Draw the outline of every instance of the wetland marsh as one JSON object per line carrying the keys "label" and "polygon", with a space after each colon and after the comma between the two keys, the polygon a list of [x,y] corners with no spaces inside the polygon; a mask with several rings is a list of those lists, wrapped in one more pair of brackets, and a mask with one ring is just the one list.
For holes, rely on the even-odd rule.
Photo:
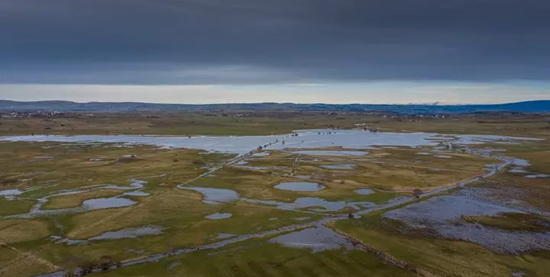
{"label": "wetland marsh", "polygon": [[[0,276],[63,276],[68,272],[82,274],[88,265],[109,258],[106,272],[98,265],[89,273],[110,276],[134,276],[194,274],[198,276],[220,276],[225,274],[244,276],[301,274],[327,276],[344,273],[351,276],[413,276],[427,272],[439,276],[509,276],[516,271],[532,276],[545,276],[549,259],[550,208],[545,197],[549,197],[547,157],[550,134],[536,132],[514,136],[508,133],[476,134],[439,133],[427,126],[426,132],[370,132],[362,130],[316,129],[269,135],[241,136],[87,135],[0,136],[1,187],[0,193]],[[495,262],[500,264],[490,269],[482,264]],[[475,252],[479,260],[467,266]]]}

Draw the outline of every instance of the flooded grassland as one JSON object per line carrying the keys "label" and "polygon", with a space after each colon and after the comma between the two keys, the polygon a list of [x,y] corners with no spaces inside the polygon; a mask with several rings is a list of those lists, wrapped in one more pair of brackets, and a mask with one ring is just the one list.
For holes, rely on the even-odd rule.
{"label": "flooded grassland", "polygon": [[[529,178],[530,175],[544,175],[550,172],[547,156],[550,148],[549,140],[535,142],[526,142],[515,144],[486,143],[482,145],[469,145],[475,151],[491,152],[491,156],[505,156],[514,158],[511,164],[496,174],[479,180],[464,187],[452,190],[409,205],[403,205],[366,215],[359,219],[339,221],[333,227],[342,232],[402,261],[427,270],[440,276],[547,276],[550,272],[550,201],[550,180],[543,178]],[[487,166],[487,171],[493,170],[493,166]]]}
{"label": "flooded grassland", "polygon": [[[548,142],[539,140],[481,136],[446,136],[424,133],[372,133],[361,131],[310,130],[288,135],[244,137],[51,136],[4,137],[0,143],[0,161],[3,169],[0,176],[0,256],[0,276],[62,276],[68,269],[80,275],[95,261],[91,271],[102,271],[101,260],[109,276],[141,276],[148,272],[157,276],[286,275],[345,276],[414,276],[413,266],[444,276],[476,276],[480,273],[513,273],[538,274],[542,271],[546,253],[548,208],[544,199],[547,181],[543,155],[537,154]],[[468,270],[461,267],[473,251],[483,256],[482,262],[507,262],[499,267],[488,269],[473,266]],[[406,263],[390,263],[371,251],[373,247],[396,257]],[[460,257],[455,265],[442,266],[451,261],[450,255]],[[519,255],[530,260],[530,266],[514,259]],[[408,249],[408,241],[420,249]],[[512,168],[526,173],[510,173]],[[506,240],[517,240],[517,244],[508,244]]]}

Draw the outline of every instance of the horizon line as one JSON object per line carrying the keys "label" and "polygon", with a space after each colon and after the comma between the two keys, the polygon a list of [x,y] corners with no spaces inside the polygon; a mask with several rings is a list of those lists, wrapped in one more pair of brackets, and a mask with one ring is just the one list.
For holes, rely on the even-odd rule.
{"label": "horizon line", "polygon": [[120,101],[91,101],[83,102],[67,100],[27,100],[23,101],[19,100],[4,99],[0,99],[0,101],[26,103],[45,102],[64,102],[80,104],[92,104],[96,103],[101,104],[120,104],[124,103],[135,104],[164,105],[187,105],[191,106],[212,105],[243,105],[266,104],[277,104],[281,105],[285,104],[300,105],[337,105],[341,106],[350,105],[372,105],[376,106],[391,105],[396,105],[411,106],[415,105],[424,106],[464,106],[487,105],[501,105],[522,103],[535,102],[550,102],[550,99],[535,99],[511,102],[489,103],[446,103],[441,101],[437,101],[420,103],[386,103],[382,104],[364,103],[347,103],[343,104],[320,102],[303,103],[289,102],[235,102],[221,103],[217,102],[207,103],[168,103],[146,102]]}

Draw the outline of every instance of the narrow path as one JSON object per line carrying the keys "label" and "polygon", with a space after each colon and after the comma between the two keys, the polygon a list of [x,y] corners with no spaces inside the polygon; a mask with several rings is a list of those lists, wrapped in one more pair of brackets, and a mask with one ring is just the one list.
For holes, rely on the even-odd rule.
{"label": "narrow path", "polygon": [[[28,259],[28,258],[32,259],[41,264],[46,266],[52,270],[60,270],[60,268],[59,267],[44,259],[36,255],[32,252],[27,252],[21,251],[18,249],[10,245],[4,243],[0,243],[0,247],[7,248],[19,254],[20,258],[16,260],[19,260]],[[2,269],[5,268],[4,266]],[[14,263],[9,263],[12,264]]]}

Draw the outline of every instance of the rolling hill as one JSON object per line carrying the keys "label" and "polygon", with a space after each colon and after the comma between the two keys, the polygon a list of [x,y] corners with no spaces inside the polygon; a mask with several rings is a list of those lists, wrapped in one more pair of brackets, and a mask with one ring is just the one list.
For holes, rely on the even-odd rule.
{"label": "rolling hill", "polygon": [[416,104],[324,104],[320,103],[310,104],[280,103],[204,104],[164,104],[129,102],[97,102],[79,103],[67,101],[46,101],[24,102],[5,100],[0,100],[0,111],[106,111],[111,112],[134,111],[216,111],[224,110],[225,111],[255,110],[272,111],[343,111],[366,112],[383,112],[403,114],[437,114],[489,112],[526,112],[531,113],[550,112],[550,100],[538,100],[514,103],[498,104],[470,105],[438,105]]}

